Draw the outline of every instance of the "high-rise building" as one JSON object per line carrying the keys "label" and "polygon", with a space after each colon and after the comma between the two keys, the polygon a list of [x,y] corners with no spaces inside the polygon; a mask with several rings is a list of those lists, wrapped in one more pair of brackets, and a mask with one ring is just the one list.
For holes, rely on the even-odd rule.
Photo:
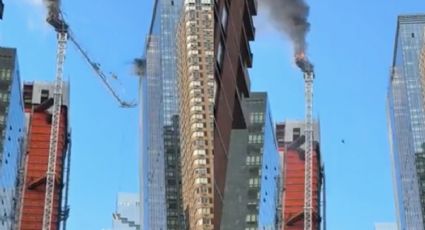
{"label": "high-rise building", "polygon": [[213,205],[214,175],[213,167],[214,159],[213,153],[214,133],[214,52],[213,48],[214,40],[213,32],[214,26],[213,1],[193,1],[185,0],[178,31],[179,73],[180,115],[181,149],[181,171],[183,191],[183,206],[187,229],[200,230],[213,229],[214,209]]}
{"label": "high-rise building", "polygon": [[[425,221],[425,143],[423,143],[422,147],[422,151],[416,153],[416,168],[418,176],[418,180],[419,188],[421,203],[422,212],[424,223]],[[425,39],[423,39],[423,44],[420,61],[421,80],[422,86],[423,100],[424,106],[424,110],[425,108]]]}
{"label": "high-rise building", "polygon": [[[282,205],[283,209],[282,224],[282,229],[289,230],[304,230],[304,206],[305,162],[304,154],[305,154],[305,121],[289,121],[277,124],[276,130],[280,151],[283,155],[283,182]],[[313,165],[313,214],[314,218],[313,225],[313,229],[318,230],[321,224],[321,204],[322,184],[323,176],[321,164],[320,144],[320,129],[317,121],[314,125],[313,140],[314,138]]]}
{"label": "high-rise building", "polygon": [[[21,230],[29,230],[42,229],[45,197],[46,179],[46,174],[48,162],[51,129],[54,83],[31,82],[33,83],[26,82],[23,87],[23,96],[24,100],[25,114],[27,121],[27,152],[24,158],[23,176],[22,197],[20,207],[20,217],[18,221]],[[67,160],[70,140],[68,115],[69,107],[69,87],[67,83],[63,83],[62,105],[61,110],[57,157],[56,174],[56,181],[54,190],[52,220],[51,230],[59,229],[60,222],[66,219],[69,210],[65,202],[67,198],[63,199],[66,193],[68,182],[64,175],[69,174]]]}
{"label": "high-rise building", "polygon": [[425,114],[424,101],[422,90],[420,68],[420,55],[424,40],[425,15],[398,16],[394,55],[388,93],[388,113],[389,135],[390,145],[392,158],[396,206],[399,230],[416,229],[424,229],[424,221],[421,206],[421,199],[418,181],[418,176],[415,164],[415,155],[422,150],[421,146],[425,141]]}
{"label": "high-rise building", "polygon": [[397,230],[397,225],[394,223],[376,223],[375,226],[375,230]]}
{"label": "high-rise building", "polygon": [[25,131],[24,126],[25,122],[19,71],[16,49],[8,48],[0,48],[0,201],[0,230],[15,229],[15,219],[17,215],[17,205],[20,195],[17,185],[20,183],[19,171],[22,157],[24,153],[24,138]]}
{"label": "high-rise building", "polygon": [[216,230],[220,229],[220,225],[222,216],[223,200],[225,189],[226,174],[228,166],[228,159],[232,130],[237,129],[246,129],[246,125],[241,102],[242,98],[249,96],[250,84],[248,69],[252,67],[253,55],[250,48],[250,41],[253,41],[255,36],[255,30],[252,17],[257,14],[257,0],[218,0],[214,1],[215,5],[214,13],[215,17],[214,40],[215,64],[215,99],[214,118],[215,118],[214,135],[214,226]]}
{"label": "high-rise building", "polygon": [[182,208],[180,169],[179,116],[179,107],[177,69],[177,51],[176,47],[177,41],[177,28],[183,0],[154,0],[154,10],[149,35],[146,42],[146,71],[140,82],[141,120],[141,169],[140,176],[142,216],[141,221],[141,229],[155,229],[162,230],[183,229],[184,222]]}
{"label": "high-rise building", "polygon": [[112,230],[141,230],[140,221],[140,194],[123,193],[119,193],[118,195],[116,207],[116,211],[113,215],[113,226]]}
{"label": "high-rise building", "polygon": [[1,0],[0,1],[0,19],[3,19],[4,5],[3,1]]}
{"label": "high-rise building", "polygon": [[278,151],[270,109],[268,102],[266,93],[251,93],[249,98],[243,99],[242,104],[246,119],[247,129],[233,130],[231,135],[230,154],[228,161],[221,226],[221,230],[237,230],[278,229],[278,222],[280,214],[278,210],[280,198],[280,186],[281,158]]}
{"label": "high-rise building", "polygon": [[419,188],[420,199],[422,211],[423,218],[425,219],[425,142],[422,146],[422,151],[416,153],[416,160],[415,158],[416,163],[416,167],[418,180]]}

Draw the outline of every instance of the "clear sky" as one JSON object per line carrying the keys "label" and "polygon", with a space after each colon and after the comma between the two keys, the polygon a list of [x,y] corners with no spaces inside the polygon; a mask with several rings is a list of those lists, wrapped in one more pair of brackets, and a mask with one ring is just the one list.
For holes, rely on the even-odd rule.
{"label": "clear sky", "polygon": [[[312,29],[308,37],[310,58],[316,66],[315,97],[315,113],[320,116],[321,126],[322,153],[325,161],[328,187],[328,230],[354,230],[373,229],[373,222],[395,222],[385,107],[386,93],[394,43],[396,16],[402,13],[425,12],[424,0],[359,0],[353,1],[323,0],[311,1],[311,17]],[[70,43],[64,74],[71,79],[71,121],[73,142],[72,157],[69,229],[93,230],[111,227],[111,215],[115,208],[116,192],[138,192],[138,109],[121,109]],[[142,54],[146,34],[151,18],[152,0],[107,1],[103,0],[65,0],[63,9],[76,37],[93,58],[101,63],[106,72],[113,71],[120,76],[120,82],[113,83],[127,99],[137,99],[137,78],[131,75],[131,60]],[[266,12],[261,11],[255,21],[257,29],[257,40],[251,45],[254,56],[254,67],[251,71],[252,89],[266,91],[270,93],[273,116],[276,121],[303,118],[303,81],[292,60],[292,50],[287,40],[275,31],[267,18]],[[0,22],[0,45],[18,48],[21,76],[25,81],[54,79],[56,47],[54,31],[44,23],[44,14],[41,0],[5,0],[5,20]]]}

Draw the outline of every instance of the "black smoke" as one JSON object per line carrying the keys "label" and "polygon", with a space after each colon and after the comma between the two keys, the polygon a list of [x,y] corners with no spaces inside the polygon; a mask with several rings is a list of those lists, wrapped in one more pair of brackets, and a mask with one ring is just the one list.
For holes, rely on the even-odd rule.
{"label": "black smoke", "polygon": [[292,40],[296,54],[304,53],[307,47],[306,40],[306,36],[309,31],[310,27],[310,23],[308,21],[309,11],[309,7],[307,3],[303,0],[260,0],[268,10],[273,23],[277,29],[281,32],[285,34]]}
{"label": "black smoke", "polygon": [[47,8],[49,17],[52,17],[59,18],[60,10],[60,5],[61,1],[59,0],[43,0]]}

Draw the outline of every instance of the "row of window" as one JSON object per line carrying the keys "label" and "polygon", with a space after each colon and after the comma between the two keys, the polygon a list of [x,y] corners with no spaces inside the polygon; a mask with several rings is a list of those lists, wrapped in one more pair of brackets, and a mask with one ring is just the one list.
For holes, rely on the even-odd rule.
{"label": "row of window", "polygon": [[261,161],[261,156],[247,156],[246,159],[246,165],[250,166],[251,165],[260,165]]}
{"label": "row of window", "polygon": [[248,138],[248,143],[251,144],[259,144],[263,143],[264,139],[264,136],[261,134],[251,134],[253,135],[249,135]]}
{"label": "row of window", "polygon": [[11,78],[11,70],[9,69],[0,69],[0,80],[10,80]]}
{"label": "row of window", "polygon": [[264,113],[262,112],[254,112],[250,114],[250,123],[263,123],[264,121]]}

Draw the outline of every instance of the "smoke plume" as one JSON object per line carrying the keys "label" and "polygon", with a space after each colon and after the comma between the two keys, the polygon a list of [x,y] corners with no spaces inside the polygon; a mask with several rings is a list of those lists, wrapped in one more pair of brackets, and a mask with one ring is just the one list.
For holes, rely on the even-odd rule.
{"label": "smoke plume", "polygon": [[62,0],[43,0],[43,1],[47,8],[49,17],[53,17],[58,18],[58,17],[60,10],[60,1]]}
{"label": "smoke plume", "polygon": [[262,0],[265,4],[268,9],[274,24],[279,31],[286,34],[293,42],[295,54],[299,54],[303,53],[306,49],[306,35],[308,32],[310,27],[310,23],[308,21],[309,11],[309,7],[304,0]]}
{"label": "smoke plume", "polygon": [[134,73],[137,75],[142,77],[143,76],[146,74],[146,59],[140,58],[135,58],[133,63],[134,67]]}

